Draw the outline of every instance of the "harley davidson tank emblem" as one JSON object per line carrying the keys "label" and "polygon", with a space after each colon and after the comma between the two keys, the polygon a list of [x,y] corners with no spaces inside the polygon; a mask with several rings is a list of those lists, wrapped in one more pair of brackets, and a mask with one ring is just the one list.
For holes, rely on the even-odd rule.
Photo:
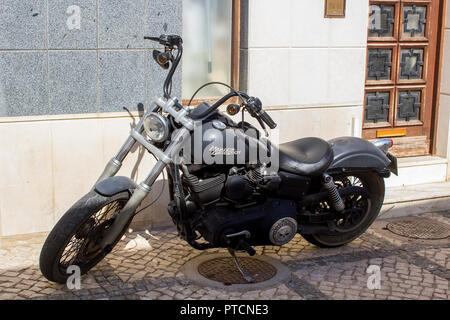
{"label": "harley davidson tank emblem", "polygon": [[220,148],[213,146],[210,147],[209,151],[212,156],[223,155],[229,156],[230,155],[238,155],[242,152],[240,150],[236,150],[232,148]]}

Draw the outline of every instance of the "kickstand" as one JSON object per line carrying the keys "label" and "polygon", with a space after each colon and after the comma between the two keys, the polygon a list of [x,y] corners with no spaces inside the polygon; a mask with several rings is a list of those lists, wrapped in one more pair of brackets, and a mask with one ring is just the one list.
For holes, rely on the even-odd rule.
{"label": "kickstand", "polygon": [[256,280],[245,272],[245,271],[240,264],[235,254],[235,250],[231,248],[228,248],[229,253],[230,253],[233,258],[238,269],[242,275],[245,280],[250,283],[254,283],[255,281]]}

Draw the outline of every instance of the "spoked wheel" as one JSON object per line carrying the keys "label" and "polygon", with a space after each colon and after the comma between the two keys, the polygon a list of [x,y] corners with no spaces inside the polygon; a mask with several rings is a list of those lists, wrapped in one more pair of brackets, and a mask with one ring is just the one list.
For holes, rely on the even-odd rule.
{"label": "spoked wheel", "polygon": [[[302,235],[307,241],[320,247],[336,247],[344,245],[354,240],[366,231],[379,214],[384,198],[385,187],[383,178],[373,172],[334,176],[333,178],[338,189],[350,187],[360,187],[353,193],[342,197],[345,205],[344,215],[333,222],[334,232],[315,234],[308,234]],[[327,202],[321,202],[315,206],[314,212],[319,213],[325,212],[331,210],[331,204]]]}
{"label": "spoked wheel", "polygon": [[337,186],[338,190],[347,187],[356,187],[363,188],[350,194],[342,196],[345,205],[345,209],[342,217],[333,221],[335,230],[340,233],[347,233],[356,230],[361,227],[367,214],[370,213],[371,207],[371,197],[365,189],[359,178],[353,176],[349,177],[344,177],[335,182]]}
{"label": "spoked wheel", "polygon": [[[45,241],[40,257],[40,268],[42,273],[48,280],[61,283],[65,283],[70,274],[67,274],[67,268],[72,265],[76,265],[80,268],[81,274],[84,274],[102,260],[110,250],[105,250],[99,246],[100,242],[107,233],[117,214],[124,206],[129,198],[129,192],[124,192],[111,197],[105,197],[93,191],[86,195],[71,207],[57,223]],[[128,226],[128,224],[119,236],[115,240],[110,249],[119,241]]]}
{"label": "spoked wheel", "polygon": [[101,240],[114,220],[113,216],[124,206],[124,201],[117,200],[110,203],[104,207],[86,221],[73,236],[65,248],[60,260],[60,266],[65,271],[69,265],[75,264],[81,267],[87,264],[103,251],[99,246]]}

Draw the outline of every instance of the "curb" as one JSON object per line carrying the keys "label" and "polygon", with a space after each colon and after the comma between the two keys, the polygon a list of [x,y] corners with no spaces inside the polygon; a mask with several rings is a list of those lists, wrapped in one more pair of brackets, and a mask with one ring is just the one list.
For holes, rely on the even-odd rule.
{"label": "curb", "polygon": [[388,219],[428,213],[448,211],[450,210],[450,196],[445,196],[447,197],[442,197],[416,200],[412,201],[404,201],[392,202],[383,204],[381,211],[377,219]]}

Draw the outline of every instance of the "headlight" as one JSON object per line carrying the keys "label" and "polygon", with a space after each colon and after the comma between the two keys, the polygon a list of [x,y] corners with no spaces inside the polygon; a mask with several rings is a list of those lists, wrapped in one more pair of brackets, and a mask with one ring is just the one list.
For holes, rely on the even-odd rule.
{"label": "headlight", "polygon": [[155,142],[163,142],[168,138],[169,134],[169,125],[167,119],[163,116],[157,113],[152,112],[146,117],[143,123],[144,127],[149,139]]}

